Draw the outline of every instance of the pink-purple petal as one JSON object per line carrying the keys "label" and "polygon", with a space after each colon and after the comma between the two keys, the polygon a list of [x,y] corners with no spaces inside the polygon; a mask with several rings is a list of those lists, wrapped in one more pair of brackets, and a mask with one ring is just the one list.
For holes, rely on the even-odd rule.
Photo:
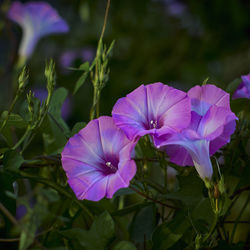
{"label": "pink-purple petal", "polygon": [[230,138],[233,133],[234,133],[236,126],[236,122],[237,121],[233,120],[232,121],[228,123],[224,126],[223,133],[219,136],[210,142],[210,155],[212,155],[216,152],[223,146],[230,142]]}
{"label": "pink-purple petal", "polygon": [[62,165],[67,174],[69,184],[75,193],[78,199],[85,199],[97,201],[104,197],[111,198],[118,189],[128,186],[130,181],[134,176],[136,171],[136,167],[135,163],[131,158],[131,154],[135,146],[136,141],[130,141],[123,132],[122,130],[116,127],[111,117],[100,117],[100,118],[90,121],[88,125],[77,134],[70,138],[62,153]]}
{"label": "pink-purple petal", "polygon": [[[210,159],[209,149],[209,145],[210,141],[203,139],[197,140],[193,140],[189,139],[182,135],[178,134],[173,136],[166,141],[162,141],[162,146],[166,146],[166,150],[169,156],[170,156],[170,160],[174,162],[183,166],[186,165],[194,165],[198,173],[202,179],[211,179],[213,171],[212,165]],[[190,164],[190,159],[188,156],[187,151],[192,158],[193,164]],[[183,150],[179,147],[182,147],[186,150]]]}
{"label": "pink-purple petal", "polygon": [[232,97],[232,99],[245,98],[250,99],[250,74],[246,75],[241,76],[242,81],[237,88]]}
{"label": "pink-purple petal", "polygon": [[189,98],[187,97],[186,93],[168,86],[161,83],[153,83],[146,86],[142,85],[125,97],[118,100],[113,108],[112,116],[116,125],[122,129],[131,140],[136,140],[142,136],[148,134],[157,134],[159,135],[169,133],[173,133],[183,128],[188,126],[191,116],[190,111],[191,107]]}
{"label": "pink-purple petal", "polygon": [[188,91],[188,95],[192,100],[191,99],[192,105],[192,110],[196,112],[201,115],[204,115],[207,111],[209,107],[209,105],[215,105],[219,107],[224,107],[230,109],[230,105],[229,102],[230,98],[229,94],[214,85],[208,84],[200,86],[198,85],[192,88]]}
{"label": "pink-purple petal", "polygon": [[170,161],[180,166],[192,166],[194,165],[191,157],[188,151],[183,147],[179,145],[169,145],[165,147],[165,150],[167,154],[170,158]]}
{"label": "pink-purple petal", "polygon": [[198,132],[202,137],[207,139],[209,140],[213,140],[221,135],[224,129],[224,126],[229,122],[236,119],[237,117],[231,111],[231,110],[226,108],[214,106],[213,104],[201,120],[200,124],[198,128]]}

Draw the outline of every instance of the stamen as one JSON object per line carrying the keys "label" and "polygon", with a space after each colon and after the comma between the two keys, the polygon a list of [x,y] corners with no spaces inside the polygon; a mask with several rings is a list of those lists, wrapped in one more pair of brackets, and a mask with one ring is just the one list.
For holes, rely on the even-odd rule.
{"label": "stamen", "polygon": [[116,171],[117,171],[117,168],[113,166],[111,162],[106,162],[106,166],[110,168],[111,170]]}
{"label": "stamen", "polygon": [[151,124],[153,128],[156,128],[157,126],[157,121],[151,120],[150,122],[150,126]]}

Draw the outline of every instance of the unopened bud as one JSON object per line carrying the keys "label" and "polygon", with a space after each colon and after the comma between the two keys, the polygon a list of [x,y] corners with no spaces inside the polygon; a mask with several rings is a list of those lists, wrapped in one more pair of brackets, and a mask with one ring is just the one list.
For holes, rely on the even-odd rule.
{"label": "unopened bud", "polygon": [[213,195],[215,199],[218,199],[220,195],[220,192],[217,184],[214,185],[214,190]]}
{"label": "unopened bud", "polygon": [[29,77],[28,72],[26,68],[26,66],[24,66],[18,78],[18,85],[19,83],[18,88],[20,91],[23,91],[26,85],[28,78]]}

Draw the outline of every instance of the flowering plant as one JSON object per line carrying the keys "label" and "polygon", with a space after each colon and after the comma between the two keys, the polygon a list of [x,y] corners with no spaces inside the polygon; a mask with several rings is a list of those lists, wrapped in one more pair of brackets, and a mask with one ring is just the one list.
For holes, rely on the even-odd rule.
{"label": "flowering plant", "polygon": [[[194,43],[207,30],[190,11],[187,4],[174,1],[147,1],[144,7],[149,9],[146,19],[119,1],[112,3],[108,0],[100,37],[96,36],[103,2],[94,1],[76,1],[63,6],[52,1],[44,2],[5,2],[1,10],[5,15],[3,30],[8,30],[16,40],[16,47],[6,46],[6,57],[11,62],[5,67],[0,67],[0,73],[3,84],[0,93],[0,104],[3,109],[0,113],[0,249],[77,249],[96,250],[109,249],[113,250],[218,249],[248,249],[249,209],[249,100],[248,91],[249,76],[245,75],[225,86],[232,73],[225,67],[223,72],[228,72],[228,76],[221,79],[217,77],[216,85],[207,79],[201,84],[193,84],[206,74],[200,72],[202,63],[192,59],[186,67],[182,64],[187,38],[181,38],[181,44],[174,40],[169,50],[168,43],[172,39],[168,33],[166,41],[161,27],[160,38],[152,47],[148,40],[139,39],[145,31],[150,30],[150,41],[158,29],[151,29],[152,13],[165,7],[164,15],[168,15],[168,22],[164,22],[158,14],[159,24],[167,26],[171,32],[177,28],[182,37],[185,30],[190,38],[188,46]],[[132,27],[136,29],[140,43],[135,49],[133,39],[122,36]],[[209,61],[205,67],[218,73],[221,69],[217,63]],[[48,37],[35,49],[40,38],[54,33],[68,33],[61,36]],[[142,11],[142,4],[132,0],[138,12]],[[42,75],[40,63],[45,61],[45,69]],[[167,57],[162,57],[163,51],[172,51]],[[154,53],[158,54],[156,64],[151,64],[154,60]],[[21,34],[14,22],[18,23],[22,29]],[[132,49],[133,61],[128,52],[128,48]],[[108,21],[109,11],[113,12],[109,19],[112,25]],[[153,79],[164,79],[160,83]],[[126,22],[116,22],[125,18]],[[175,24],[179,20],[181,27]],[[121,24],[118,32],[115,28]]]}

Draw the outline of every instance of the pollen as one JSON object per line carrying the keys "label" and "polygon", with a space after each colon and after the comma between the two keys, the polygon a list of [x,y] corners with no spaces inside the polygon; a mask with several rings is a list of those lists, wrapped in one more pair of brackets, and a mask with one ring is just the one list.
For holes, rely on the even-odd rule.
{"label": "pollen", "polygon": [[116,171],[117,171],[117,168],[114,166],[113,165],[109,160],[107,163],[106,161],[106,166],[110,168],[111,170]]}
{"label": "pollen", "polygon": [[157,128],[157,121],[152,120],[151,119],[150,124],[153,128]]}

